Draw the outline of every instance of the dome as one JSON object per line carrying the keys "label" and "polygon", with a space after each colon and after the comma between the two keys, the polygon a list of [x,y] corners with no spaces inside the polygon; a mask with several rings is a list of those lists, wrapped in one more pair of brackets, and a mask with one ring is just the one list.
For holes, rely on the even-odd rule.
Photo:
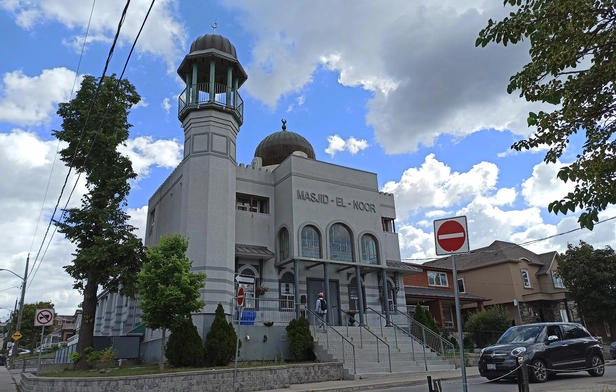
{"label": "dome", "polygon": [[271,134],[261,141],[257,147],[254,156],[262,159],[262,166],[268,166],[282,163],[289,155],[296,151],[301,151],[305,153],[309,159],[317,159],[312,146],[305,138],[298,134],[286,130],[286,120],[282,120],[282,130]]}
{"label": "dome", "polygon": [[190,53],[211,49],[214,49],[224,53],[228,54],[237,60],[236,49],[232,43],[226,38],[220,35],[216,34],[206,34],[199,37],[191,44],[190,49]]}

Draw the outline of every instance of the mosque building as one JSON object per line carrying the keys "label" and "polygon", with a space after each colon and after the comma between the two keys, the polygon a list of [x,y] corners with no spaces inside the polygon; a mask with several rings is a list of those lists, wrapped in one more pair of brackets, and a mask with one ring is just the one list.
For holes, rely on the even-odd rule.
{"label": "mosque building", "polygon": [[[206,34],[196,39],[178,68],[178,73],[187,86],[179,97],[178,116],[184,130],[184,156],[182,161],[150,198],[145,244],[149,247],[157,245],[161,236],[179,232],[189,239],[188,258],[193,262],[193,271],[207,274],[201,298],[206,303],[201,311],[193,315],[193,321],[204,340],[212,322],[216,307],[221,303],[230,321],[239,319],[243,344],[242,355],[244,359],[267,359],[286,351],[285,327],[291,319],[304,315],[312,319],[318,294],[323,293],[328,303],[327,322],[334,326],[349,323],[349,312],[360,322],[369,325],[371,311],[387,319],[396,308],[405,309],[403,277],[421,270],[401,262],[398,236],[394,224],[396,213],[393,194],[379,192],[377,174],[319,161],[309,141],[288,129],[284,119],[280,130],[269,135],[259,143],[250,164],[238,164],[236,154],[237,137],[243,122],[244,103],[239,91],[247,76],[230,41],[218,34]],[[97,335],[125,335],[138,325],[140,312],[135,300],[116,298],[118,294],[104,293],[99,297],[95,329]],[[159,349],[159,332],[146,330],[144,334],[145,359],[154,361]],[[240,286],[245,294],[242,313],[236,308],[236,297]],[[246,336],[259,336],[259,345],[252,346]]]}

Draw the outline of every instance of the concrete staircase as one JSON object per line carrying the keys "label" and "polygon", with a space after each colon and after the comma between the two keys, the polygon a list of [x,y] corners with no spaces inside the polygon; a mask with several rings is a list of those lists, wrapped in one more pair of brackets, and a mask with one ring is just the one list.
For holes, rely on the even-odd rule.
{"label": "concrete staircase", "polygon": [[[407,373],[456,369],[453,364],[436,353],[412,338],[400,330],[394,331],[394,327],[369,328],[370,332],[357,326],[342,327],[338,326],[334,327],[329,326],[327,334],[317,330],[313,333],[315,341],[314,347],[316,355],[323,361],[336,361],[344,363],[345,378],[361,378],[372,377],[394,373]],[[353,348],[355,352],[355,369],[353,369]]]}

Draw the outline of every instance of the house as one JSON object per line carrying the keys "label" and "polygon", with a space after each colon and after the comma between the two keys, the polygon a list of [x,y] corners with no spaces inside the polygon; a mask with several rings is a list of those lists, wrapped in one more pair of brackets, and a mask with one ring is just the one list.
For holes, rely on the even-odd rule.
{"label": "house", "polygon": [[[491,245],[474,250],[467,254],[456,255],[456,264],[459,280],[466,293],[488,298],[484,305],[501,305],[509,314],[513,324],[522,324],[542,321],[572,321],[578,318],[575,303],[569,298],[567,290],[557,272],[557,251],[537,254],[516,244],[502,241],[494,241]],[[439,268],[451,271],[451,256],[423,263],[422,268],[428,270]],[[465,304],[462,309],[477,308],[473,305]]]}
{"label": "house", "polygon": [[[418,274],[408,275],[404,277],[404,288],[408,310],[410,314],[413,314],[417,305],[419,305],[430,311],[435,320],[438,327],[444,329],[457,330],[458,323],[456,319],[455,304],[454,281],[451,268],[431,266],[425,264],[421,265],[422,272]],[[472,308],[483,309],[483,304],[491,299],[485,297],[468,293],[465,286],[463,278],[458,278],[458,282],[460,302],[462,306],[468,306]]]}
{"label": "house", "polygon": [[81,310],[77,310],[74,315],[56,315],[54,318],[54,331],[45,336],[42,345],[43,349],[47,349],[61,344],[66,342],[77,333],[77,328],[76,324],[78,316],[81,314]]}

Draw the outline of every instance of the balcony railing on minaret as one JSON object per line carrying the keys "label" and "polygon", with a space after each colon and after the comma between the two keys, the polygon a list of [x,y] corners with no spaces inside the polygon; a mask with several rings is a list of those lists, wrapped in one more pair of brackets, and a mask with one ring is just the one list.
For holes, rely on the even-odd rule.
{"label": "balcony railing on minaret", "polygon": [[222,108],[235,111],[240,120],[243,121],[243,113],[244,103],[238,91],[223,84],[206,82],[193,85],[185,89],[178,97],[178,117],[182,117],[186,111],[208,105],[215,105]]}

